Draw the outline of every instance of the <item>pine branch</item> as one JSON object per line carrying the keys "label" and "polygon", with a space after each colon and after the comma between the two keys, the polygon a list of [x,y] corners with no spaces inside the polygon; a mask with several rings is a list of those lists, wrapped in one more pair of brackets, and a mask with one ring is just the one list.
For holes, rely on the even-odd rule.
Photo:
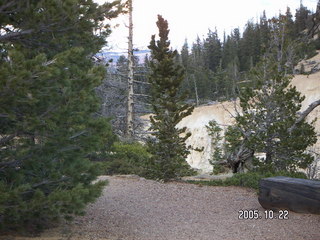
{"label": "pine branch", "polygon": [[5,12],[5,8],[6,9],[13,6],[17,4],[17,1],[13,0],[8,2],[7,3],[2,5],[0,8],[0,13],[4,14],[3,13]]}
{"label": "pine branch", "polygon": [[32,29],[29,29],[27,30],[16,32],[7,33],[7,34],[0,36],[0,42],[8,41],[9,40],[20,37],[26,35],[33,33],[36,30]]}
{"label": "pine branch", "polygon": [[54,184],[56,184],[62,182],[67,181],[71,179],[70,177],[63,176],[61,179],[53,181],[45,180],[39,183],[35,184],[32,185],[32,188],[37,188],[43,185]]}

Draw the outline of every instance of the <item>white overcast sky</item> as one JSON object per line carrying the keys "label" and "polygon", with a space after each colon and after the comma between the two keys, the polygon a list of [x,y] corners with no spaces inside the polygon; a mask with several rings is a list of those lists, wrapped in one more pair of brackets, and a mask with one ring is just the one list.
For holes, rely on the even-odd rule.
{"label": "white overcast sky", "polygon": [[[228,34],[233,28],[240,27],[241,33],[248,20],[256,21],[265,9],[268,18],[278,15],[280,10],[284,14],[288,5],[293,15],[295,11],[300,5],[300,0],[133,0],[134,44],[135,47],[141,49],[147,49],[152,34],[157,34],[158,32],[156,27],[157,15],[161,14],[164,18],[168,20],[170,32],[169,37],[172,47],[179,50],[187,38],[189,45],[196,40],[197,35],[201,38],[205,37],[209,29],[213,30],[217,28],[220,38],[222,39],[224,30]],[[125,51],[127,44],[127,40],[128,30],[125,26],[127,20],[127,16],[122,16],[116,20],[111,21],[111,25],[119,24],[119,27],[115,28],[108,40],[109,44],[108,48],[112,51]],[[317,0],[303,0],[303,5],[308,7],[311,10],[316,10]],[[108,2],[108,0],[94,0],[100,3]]]}

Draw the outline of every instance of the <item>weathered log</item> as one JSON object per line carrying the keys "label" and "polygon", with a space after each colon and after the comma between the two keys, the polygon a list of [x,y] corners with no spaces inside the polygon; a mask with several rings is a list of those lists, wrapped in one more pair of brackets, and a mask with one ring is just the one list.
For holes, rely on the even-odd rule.
{"label": "weathered log", "polygon": [[261,179],[259,185],[259,202],[263,208],[275,210],[276,209],[285,209],[300,213],[305,213],[320,214],[320,181],[286,177],[279,176],[269,178]]}

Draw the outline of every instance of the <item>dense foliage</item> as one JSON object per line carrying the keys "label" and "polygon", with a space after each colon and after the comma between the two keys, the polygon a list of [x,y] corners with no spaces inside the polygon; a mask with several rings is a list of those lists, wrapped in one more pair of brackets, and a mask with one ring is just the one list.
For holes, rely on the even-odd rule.
{"label": "dense foliage", "polygon": [[90,161],[111,145],[114,139],[109,122],[95,114],[101,108],[94,89],[100,84],[105,74],[104,67],[95,66],[92,58],[105,42],[105,38],[110,32],[110,27],[104,23],[104,19],[110,19],[118,15],[120,8],[118,1],[99,6],[90,0],[54,0],[26,1],[13,0],[1,2],[0,18],[0,133],[0,226],[2,230],[19,229],[36,230],[61,217],[69,218],[73,215],[83,213],[85,205],[98,197],[105,182],[93,183],[99,173],[99,166]]}

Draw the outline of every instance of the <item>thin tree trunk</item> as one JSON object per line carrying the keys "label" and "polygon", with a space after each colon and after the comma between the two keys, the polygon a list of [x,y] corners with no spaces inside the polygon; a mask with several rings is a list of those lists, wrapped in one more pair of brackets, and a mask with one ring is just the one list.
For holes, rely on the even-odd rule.
{"label": "thin tree trunk", "polygon": [[279,48],[278,59],[278,72],[281,72],[282,70],[283,53],[284,49],[285,32],[285,24],[281,22],[281,26],[279,35],[281,36],[281,43],[278,44],[280,44]]}
{"label": "thin tree trunk", "polygon": [[134,113],[133,109],[134,105],[134,101],[133,96],[134,96],[133,85],[133,29],[132,12],[133,8],[132,7],[132,0],[128,0],[129,18],[129,27],[128,48],[128,84],[127,113],[127,117],[126,136],[129,137],[133,137],[134,134],[133,129],[133,125]]}
{"label": "thin tree trunk", "polygon": [[232,93],[233,97],[236,97],[236,90],[238,79],[238,71],[237,66],[235,60],[233,63],[233,82]]}
{"label": "thin tree trunk", "polygon": [[192,75],[193,77],[194,86],[195,90],[196,102],[196,106],[199,106],[199,100],[197,88],[195,77],[196,76]]}
{"label": "thin tree trunk", "polygon": [[272,162],[272,154],[268,149],[266,152],[266,157],[265,162],[268,164]]}

